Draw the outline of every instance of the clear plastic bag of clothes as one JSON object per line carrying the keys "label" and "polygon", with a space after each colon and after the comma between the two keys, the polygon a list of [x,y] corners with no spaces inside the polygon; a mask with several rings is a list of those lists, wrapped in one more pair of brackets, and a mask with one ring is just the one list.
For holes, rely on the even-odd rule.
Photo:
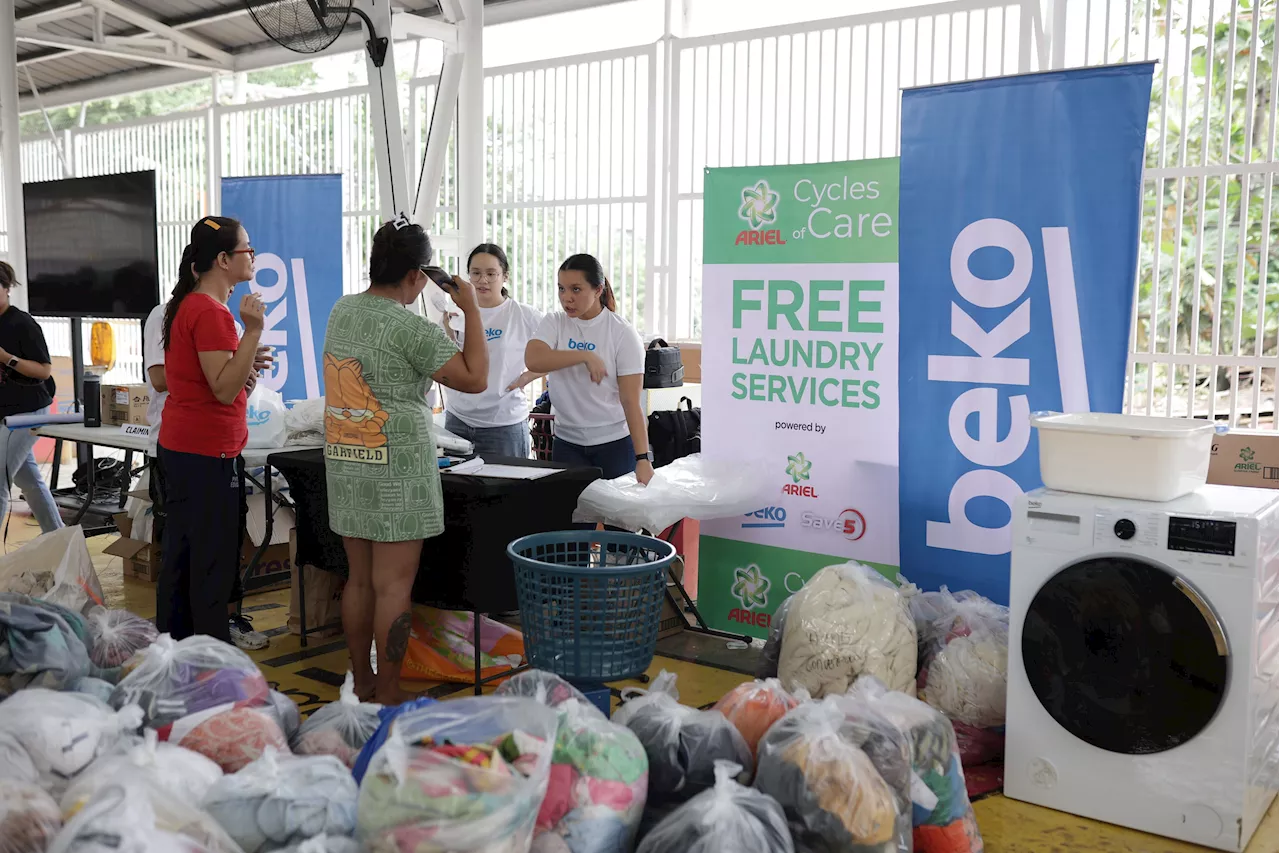
{"label": "clear plastic bag of clothes", "polygon": [[405,712],[395,718],[385,743],[373,758],[361,784],[358,813],[358,835],[369,853],[519,853],[529,850],[539,810],[546,792],[559,717],[555,711],[523,697],[466,697]]}
{"label": "clear plastic bag of clothes", "polygon": [[841,735],[860,749],[867,756],[882,778],[894,792],[898,815],[896,831],[900,837],[911,837],[913,808],[917,802],[927,809],[932,809],[936,804],[936,797],[914,774],[910,740],[896,725],[866,701],[847,695],[826,697],[822,702],[836,706],[845,715],[845,722],[840,731]]}
{"label": "clear plastic bag of clothes", "polygon": [[93,663],[102,668],[112,668],[121,666],[137,652],[151,645],[158,637],[157,629],[150,621],[125,610],[95,607],[86,615],[86,623],[92,638],[89,654]]}
{"label": "clear plastic bag of clothes", "polygon": [[917,686],[920,697],[955,721],[978,728],[1004,726],[1007,690],[1009,610],[970,590],[952,593],[944,586],[940,591],[918,593],[907,598],[919,635],[920,662]]}
{"label": "clear plastic bag of clothes", "polygon": [[197,807],[164,790],[141,773],[134,772],[101,789],[73,816],[69,818],[46,853],[207,853],[243,853],[214,819]]}
{"label": "clear plastic bag of clothes", "polygon": [[17,693],[0,703],[0,733],[7,734],[8,752],[14,744],[26,753],[26,763],[19,757],[18,762],[35,770],[38,784],[56,798],[61,796],[70,780],[87,767],[94,759],[114,746],[120,739],[137,731],[143,717],[137,706],[127,706],[118,711],[87,695],[75,693],[62,693],[40,688],[31,688]]}
{"label": "clear plastic bag of clothes", "polygon": [[0,780],[0,853],[44,853],[62,826],[62,816],[56,803],[49,794],[34,784]]}
{"label": "clear plastic bag of clothes", "polygon": [[984,846],[968,796],[955,735],[950,721],[942,713],[923,702],[899,692],[889,690],[874,677],[862,677],[856,683],[848,695],[870,705],[899,729],[908,740],[915,779],[927,787],[932,796],[932,803],[914,795],[912,819],[915,850],[919,853],[982,853]]}
{"label": "clear plastic bag of clothes", "polygon": [[740,785],[736,780],[743,768],[730,762],[716,762],[714,787],[699,794],[670,814],[649,833],[635,853],[720,853],[725,850],[737,853],[792,853],[794,847],[783,809],[773,798],[757,790]]}
{"label": "clear plastic bag of clothes", "polygon": [[541,704],[554,708],[571,699],[592,707],[590,701],[577,688],[561,677],[552,673],[531,668],[504,681],[495,691],[495,695],[512,696],[519,696],[535,700]]}
{"label": "clear plastic bag of clothes", "polygon": [[236,773],[272,749],[285,753],[289,752],[288,742],[271,705],[253,707],[238,705],[225,705],[208,709],[186,716],[159,730],[161,736],[214,761],[227,773]]}
{"label": "clear plastic bag of clothes", "polygon": [[352,837],[329,835],[323,833],[285,848],[281,848],[277,853],[361,853],[361,847],[359,842]]}
{"label": "clear plastic bag of clothes", "polygon": [[736,727],[717,710],[703,711],[679,704],[675,675],[664,670],[654,680],[649,691],[628,691],[631,696],[615,714],[614,721],[633,730],[648,755],[651,798],[656,802],[669,801],[683,802],[698,793],[715,786],[715,763],[722,760],[737,764],[742,768],[740,781],[749,781],[755,766],[751,750]]}
{"label": "clear plastic bag of clothes", "polygon": [[371,761],[384,744],[395,719],[402,714],[436,704],[436,700],[426,697],[419,697],[395,706],[383,706],[379,713],[380,724],[359,752],[352,767],[353,775],[359,785],[362,781]]}
{"label": "clear plastic bag of clothes", "polygon": [[808,696],[802,692],[796,696],[785,690],[778,679],[770,678],[741,684],[731,690],[715,704],[714,709],[719,711],[738,729],[755,757],[759,742],[770,727]]}
{"label": "clear plastic bag of clothes", "polygon": [[161,728],[187,716],[224,705],[264,706],[270,703],[268,684],[255,663],[242,650],[208,636],[195,635],[176,642],[167,634],[161,634],[154,643],[128,662],[132,668],[119,683],[111,703],[118,707],[128,703],[138,704],[143,709],[148,727]]}
{"label": "clear plastic bag of clothes", "polygon": [[803,688],[814,698],[845,693],[860,675],[875,675],[891,688],[914,694],[917,654],[917,639],[914,621],[896,585],[868,566],[852,562],[821,569],[795,594],[786,621],[779,662],[779,678],[788,690]]}
{"label": "clear plastic bag of clothes", "polygon": [[360,702],[355,694],[353,673],[348,672],[340,691],[339,699],[316,710],[304,721],[291,741],[292,750],[299,755],[333,755],[349,768],[353,766],[362,748],[378,728],[381,721],[379,713],[383,707],[378,704]]}
{"label": "clear plastic bag of clothes", "polygon": [[293,756],[268,750],[263,756],[235,774],[223,777],[210,788],[203,800],[203,808],[219,822],[245,853],[262,853],[324,833],[339,836],[355,833],[358,787],[344,763],[332,756]]}
{"label": "clear plastic bag of clothes", "polygon": [[708,462],[699,454],[691,454],[658,469],[647,486],[640,485],[632,473],[614,480],[598,480],[587,486],[580,496],[573,518],[575,522],[601,523],[629,530],[645,530],[655,533],[665,530],[683,518],[702,520],[735,517],[751,512],[768,503],[773,487],[751,467],[736,463]]}
{"label": "clear plastic bag of clothes", "polygon": [[0,591],[30,596],[56,604],[80,614],[90,606],[103,604],[103,595],[81,525],[73,525],[43,534],[19,548],[0,557]]}
{"label": "clear plastic bag of clothes", "polygon": [[778,667],[781,650],[783,634],[790,607],[796,596],[790,595],[779,604],[771,617],[769,631],[762,651],[757,664],[756,677],[762,679],[778,677]]}
{"label": "clear plastic bag of clothes", "polygon": [[902,821],[896,791],[881,775],[870,757],[856,744],[857,736],[842,710],[835,703],[810,702],[793,709],[767,733],[760,745],[755,787],[778,801],[786,814],[797,850],[818,851],[825,853],[897,853],[911,850],[910,820]]}
{"label": "clear plastic bag of clothes", "polygon": [[268,708],[271,714],[278,724],[286,739],[291,741],[301,728],[301,717],[297,703],[287,695],[275,690],[270,690],[268,697]]}
{"label": "clear plastic bag of clothes", "polygon": [[82,617],[77,613],[55,604],[15,593],[0,593],[0,698],[32,686],[64,691],[80,678],[98,673],[89,657],[90,638]]}
{"label": "clear plastic bag of clothes", "polygon": [[199,803],[213,784],[223,777],[223,772],[216,763],[201,755],[174,744],[159,741],[155,730],[146,730],[141,738],[124,738],[95,760],[73,780],[59,801],[64,815],[74,815],[100,790],[133,773],[141,772],[163,789],[185,802]]}

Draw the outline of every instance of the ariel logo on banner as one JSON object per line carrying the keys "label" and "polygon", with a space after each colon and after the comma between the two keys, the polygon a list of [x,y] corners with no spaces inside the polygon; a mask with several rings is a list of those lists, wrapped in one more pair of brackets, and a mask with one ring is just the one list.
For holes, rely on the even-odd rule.
{"label": "ariel logo on banner", "polygon": [[884,159],[856,162],[708,170],[704,184],[703,350],[703,448],[707,458],[755,465],[771,479],[777,503],[749,516],[703,523],[699,557],[699,606],[711,625],[764,636],[775,608],[820,568],[856,558],[892,575],[897,564],[897,516],[898,160]]}

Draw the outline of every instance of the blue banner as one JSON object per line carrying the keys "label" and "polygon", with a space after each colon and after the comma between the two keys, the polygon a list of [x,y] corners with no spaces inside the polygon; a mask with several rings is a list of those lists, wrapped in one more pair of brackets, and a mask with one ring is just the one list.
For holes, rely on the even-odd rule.
{"label": "blue banner", "polygon": [[229,301],[238,324],[240,298],[251,290],[264,300],[266,313],[262,343],[274,349],[275,362],[270,373],[261,378],[265,385],[280,392],[287,402],[323,396],[323,374],[320,364],[328,318],[337,299],[343,295],[343,266],[342,187],[340,175],[301,175],[222,179],[222,214],[240,219],[256,252],[254,281],[239,285]]}
{"label": "blue banner", "polygon": [[902,574],[924,588],[973,589],[1003,604],[1008,602],[1011,506],[1020,493],[1040,486],[1038,437],[1028,423],[1032,411],[1117,412],[1121,410],[1139,241],[1141,182],[1153,63],[1040,74],[913,89],[903,93],[901,130],[900,327],[900,553]]}

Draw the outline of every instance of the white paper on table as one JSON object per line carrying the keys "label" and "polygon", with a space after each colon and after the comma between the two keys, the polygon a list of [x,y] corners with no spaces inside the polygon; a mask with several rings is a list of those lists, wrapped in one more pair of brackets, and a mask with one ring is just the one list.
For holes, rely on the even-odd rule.
{"label": "white paper on table", "polygon": [[498,478],[531,480],[538,479],[554,474],[560,469],[503,465],[499,464],[483,464],[478,470],[465,473],[471,473],[477,476],[485,476]]}

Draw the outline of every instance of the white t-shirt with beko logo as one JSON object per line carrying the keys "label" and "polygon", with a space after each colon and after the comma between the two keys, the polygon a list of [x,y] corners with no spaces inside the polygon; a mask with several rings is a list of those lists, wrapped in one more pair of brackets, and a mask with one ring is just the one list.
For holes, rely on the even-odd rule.
{"label": "white t-shirt with beko logo", "polygon": [[611,442],[630,435],[619,394],[618,377],[644,373],[644,348],[639,334],[627,321],[613,312],[606,309],[590,321],[573,318],[562,312],[546,315],[534,337],[556,350],[589,351],[600,357],[608,369],[608,374],[600,384],[593,383],[586,365],[580,364],[550,373],[548,380],[557,437],[580,446],[595,446]]}
{"label": "white t-shirt with beko logo", "polygon": [[146,383],[151,393],[147,416],[151,428],[149,456],[156,456],[163,408],[169,392],[157,393],[151,382],[149,370],[154,366],[163,366],[165,362],[165,352],[163,342],[163,322],[167,303],[162,303],[153,309],[145,321],[143,333],[144,361],[144,372],[146,376]]}
{"label": "white t-shirt with beko logo", "polygon": [[[485,392],[473,394],[449,390],[446,395],[446,410],[470,426],[477,428],[505,427],[528,420],[530,406],[524,389],[506,390],[526,370],[524,358],[526,346],[537,330],[545,315],[532,307],[507,297],[498,307],[480,309],[480,316],[485,330],[488,354],[488,382]],[[450,318],[460,347],[464,340],[463,317]]]}

